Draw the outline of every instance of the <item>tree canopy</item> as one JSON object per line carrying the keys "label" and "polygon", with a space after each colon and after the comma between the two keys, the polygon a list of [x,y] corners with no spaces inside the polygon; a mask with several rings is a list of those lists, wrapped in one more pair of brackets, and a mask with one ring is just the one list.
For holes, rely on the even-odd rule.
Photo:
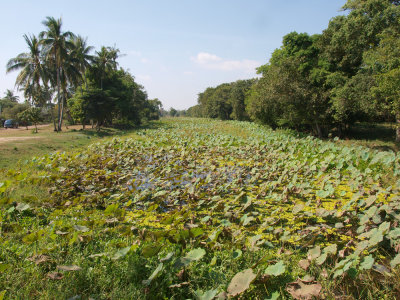
{"label": "tree canopy", "polygon": [[[198,105],[188,109],[188,115],[214,118],[244,120],[248,119],[267,124],[273,127],[287,127],[309,132],[321,137],[333,132],[342,135],[357,121],[392,121],[396,119],[400,126],[400,68],[400,10],[399,1],[389,0],[349,0],[342,8],[349,13],[332,18],[328,26],[321,34],[311,35],[304,33],[291,32],[283,37],[282,46],[274,51],[269,61],[257,69],[261,77],[257,79],[222,84],[217,87],[208,88],[198,95]],[[400,142],[400,127],[397,132],[396,139]]]}
{"label": "tree canopy", "polygon": [[48,17],[41,23],[46,27],[38,36],[32,35],[23,35],[29,50],[9,60],[6,72],[19,71],[16,83],[17,89],[24,92],[25,100],[37,108],[47,106],[51,111],[55,104],[57,115],[54,121],[55,131],[61,131],[65,112],[71,122],[82,122],[83,126],[90,120],[95,121],[99,129],[102,125],[121,124],[128,126],[138,125],[144,120],[157,119],[160,115],[161,103],[158,99],[154,101],[149,100],[143,86],[135,82],[134,76],[119,66],[118,60],[120,53],[119,48],[103,46],[93,54],[94,48],[88,44],[87,39],[64,29],[62,19],[57,19],[53,17]]}

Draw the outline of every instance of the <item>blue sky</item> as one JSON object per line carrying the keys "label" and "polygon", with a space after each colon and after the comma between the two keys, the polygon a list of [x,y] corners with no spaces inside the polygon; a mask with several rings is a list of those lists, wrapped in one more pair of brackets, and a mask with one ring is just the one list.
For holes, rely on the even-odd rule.
{"label": "blue sky", "polygon": [[45,28],[41,23],[47,16],[62,17],[64,30],[68,30],[88,38],[88,43],[98,49],[102,46],[116,46],[124,56],[119,59],[120,65],[131,72],[139,83],[143,85],[151,98],[160,98],[166,110],[170,108],[185,109],[197,103],[197,95],[207,87],[242,79],[256,77],[255,68],[267,62],[273,50],[280,47],[283,36],[292,31],[313,33],[321,33],[327,26],[331,17],[344,13],[339,10],[346,0],[287,0],[283,1],[271,0],[172,0],[94,1],[90,0],[82,1],[1,0],[0,23],[0,35],[2,42],[0,49],[0,97],[8,89],[13,89],[17,73],[6,74],[5,67],[9,59],[27,50],[22,34],[37,34]]}

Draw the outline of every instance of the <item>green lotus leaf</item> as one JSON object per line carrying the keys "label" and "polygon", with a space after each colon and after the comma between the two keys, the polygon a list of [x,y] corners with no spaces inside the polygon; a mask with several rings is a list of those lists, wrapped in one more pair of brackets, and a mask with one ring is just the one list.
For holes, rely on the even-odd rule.
{"label": "green lotus leaf", "polygon": [[153,257],[153,256],[157,255],[160,250],[162,246],[162,245],[154,243],[152,243],[144,246],[141,251],[142,256],[146,257],[147,258]]}
{"label": "green lotus leaf", "polygon": [[202,290],[198,290],[194,292],[195,295],[197,300],[210,300],[214,299],[218,292],[218,287],[217,289],[211,290],[210,290],[203,292]]}
{"label": "green lotus leaf", "polygon": [[307,256],[309,260],[313,260],[317,258],[321,255],[321,251],[320,246],[317,246],[309,250]]}
{"label": "green lotus leaf", "polygon": [[241,257],[242,255],[242,251],[240,249],[236,249],[233,253],[233,259],[237,259]]}
{"label": "green lotus leaf", "polygon": [[398,265],[400,264],[400,254],[398,254],[393,258],[395,259],[391,260],[390,264],[392,268],[394,268]]}
{"label": "green lotus leaf", "polygon": [[131,250],[131,246],[130,246],[123,248],[117,251],[112,257],[113,260],[117,260],[127,255],[130,250]]}
{"label": "green lotus leaf", "polygon": [[147,280],[143,280],[142,283],[147,286],[151,284],[151,283],[163,269],[163,263],[160,263]]}
{"label": "green lotus leaf", "polygon": [[372,267],[375,261],[372,255],[371,255],[364,257],[364,258],[361,264],[360,265],[360,270],[370,270]]}
{"label": "green lotus leaf", "polygon": [[264,273],[266,275],[274,276],[278,276],[284,273],[286,269],[284,262],[281,260],[275,264],[267,267]]}

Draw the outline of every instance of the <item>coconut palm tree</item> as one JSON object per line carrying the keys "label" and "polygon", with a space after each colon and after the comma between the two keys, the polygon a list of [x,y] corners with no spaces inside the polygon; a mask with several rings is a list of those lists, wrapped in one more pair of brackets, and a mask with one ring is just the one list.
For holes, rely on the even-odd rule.
{"label": "coconut palm tree", "polygon": [[20,96],[14,95],[14,91],[13,91],[9,89],[7,89],[5,93],[5,97],[4,98],[11,101],[12,102],[18,102],[19,98],[19,97]]}
{"label": "coconut palm tree", "polygon": [[44,47],[47,64],[54,70],[55,76],[55,80],[52,80],[53,86],[57,85],[58,120],[58,124],[57,131],[61,131],[63,116],[63,107],[64,101],[61,94],[62,84],[63,86],[62,79],[66,82],[69,80],[68,75],[68,67],[70,59],[70,53],[74,46],[72,40],[75,36],[71,31],[63,32],[62,29],[62,20],[51,17],[47,17],[42,23],[46,26],[47,30],[40,33],[41,43]]}
{"label": "coconut palm tree", "polygon": [[98,53],[96,50],[96,55],[94,58],[94,66],[95,72],[100,79],[100,86],[102,90],[103,88],[103,79],[106,72],[106,71],[110,70],[114,70],[116,69],[118,65],[117,61],[116,61],[119,56],[119,51],[120,50],[114,47],[104,47],[104,45]]}
{"label": "coconut palm tree", "polygon": [[25,98],[30,102],[36,104],[40,104],[40,99],[34,97],[41,88],[41,84],[45,84],[47,80],[47,73],[46,67],[43,62],[43,57],[41,51],[41,45],[39,39],[34,35],[30,36],[24,35],[24,38],[28,46],[29,52],[19,54],[18,56],[9,60],[7,64],[7,73],[10,72],[20,70],[20,72],[16,80],[16,85],[19,90],[23,90]]}
{"label": "coconut palm tree", "polygon": [[74,43],[74,48],[71,54],[73,56],[76,69],[78,69],[81,75],[81,79],[79,83],[81,84],[86,81],[85,77],[86,69],[90,66],[94,59],[94,57],[89,53],[95,48],[87,45],[87,39],[82,37],[83,36],[78,35],[72,39],[73,45]]}

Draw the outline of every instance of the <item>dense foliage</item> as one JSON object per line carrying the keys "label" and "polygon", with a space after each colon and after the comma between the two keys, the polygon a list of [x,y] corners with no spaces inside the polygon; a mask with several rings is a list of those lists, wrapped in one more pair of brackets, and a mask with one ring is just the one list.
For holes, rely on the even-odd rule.
{"label": "dense foliage", "polygon": [[[398,1],[382,0],[348,0],[343,9],[349,13],[330,19],[328,28],[323,33],[310,36],[306,33],[293,32],[285,35],[281,48],[275,50],[268,63],[258,68],[261,78],[253,83],[250,90],[246,86],[241,92],[240,101],[233,102],[228,88],[238,83],[223,84],[215,88],[209,88],[199,94],[198,105],[188,110],[188,114],[192,116],[240,120],[249,118],[276,127],[287,127],[310,132],[321,137],[331,133],[343,134],[353,124],[358,121],[389,121],[400,120],[399,96],[400,8]],[[400,126],[396,138],[400,142]],[[234,113],[235,102],[239,114]]]}
{"label": "dense foliage", "polygon": [[96,122],[98,128],[105,124],[135,125],[140,124],[142,120],[159,119],[161,103],[156,101],[149,101],[143,87],[136,83],[133,76],[118,66],[119,50],[114,47],[103,47],[95,55],[91,55],[93,47],[87,45],[87,40],[68,31],[64,32],[62,26],[62,20],[49,17],[42,24],[47,28],[37,36],[23,35],[29,51],[9,60],[7,67],[7,72],[18,70],[20,72],[15,83],[19,90],[23,91],[27,102],[37,107],[43,107],[47,106],[48,110],[53,109],[52,99],[56,101],[57,118],[54,122],[55,130],[60,131],[62,126],[65,112],[66,112],[70,122],[82,122],[83,126],[90,120]]}
{"label": "dense foliage", "polygon": [[248,120],[249,118],[245,109],[245,98],[246,94],[254,83],[256,81],[252,79],[250,80],[239,80],[235,82],[222,84],[214,88],[207,88],[204,92],[200,93],[198,99],[199,105],[192,107],[187,110],[187,115],[193,117],[202,117],[217,118],[223,120],[228,120],[232,119],[237,120]]}
{"label": "dense foliage", "polygon": [[[77,297],[103,299],[113,298],[158,299],[166,298],[185,299],[212,299],[219,294],[221,298],[240,295],[244,298],[276,299],[291,296],[296,299],[338,296],[358,299],[397,298],[400,292],[399,279],[400,156],[391,152],[379,152],[360,147],[346,147],[312,138],[299,138],[290,132],[272,131],[253,123],[174,119],[158,129],[140,130],[137,138],[117,139],[95,144],[78,153],[57,153],[32,159],[30,163],[31,173],[21,170],[9,171],[10,180],[0,183],[1,202],[0,207],[0,289],[10,298],[62,298]],[[39,198],[14,192],[30,185],[50,191]]]}

